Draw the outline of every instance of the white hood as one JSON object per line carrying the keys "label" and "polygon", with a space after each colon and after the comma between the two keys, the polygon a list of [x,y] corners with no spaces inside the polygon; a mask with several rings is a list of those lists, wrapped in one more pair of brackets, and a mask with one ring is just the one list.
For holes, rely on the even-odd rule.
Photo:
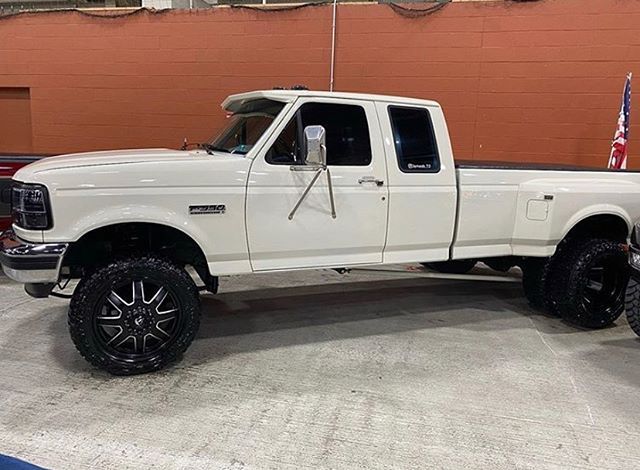
{"label": "white hood", "polygon": [[19,182],[45,184],[51,192],[59,189],[100,188],[130,188],[153,187],[230,186],[242,185],[246,183],[246,175],[251,161],[242,155],[223,153],[209,154],[203,150],[181,151],[166,149],[143,149],[139,150],[123,150],[81,153],[45,158],[19,169],[13,178]]}
{"label": "white hood", "polygon": [[[19,173],[25,173],[34,174],[51,170],[81,167],[109,165],[132,163],[137,163],[160,162],[174,160],[203,159],[207,156],[205,152],[192,152],[167,149],[135,149],[133,150],[119,150],[90,152],[70,154],[44,158],[23,168]],[[16,174],[16,179],[20,179],[19,174]]]}

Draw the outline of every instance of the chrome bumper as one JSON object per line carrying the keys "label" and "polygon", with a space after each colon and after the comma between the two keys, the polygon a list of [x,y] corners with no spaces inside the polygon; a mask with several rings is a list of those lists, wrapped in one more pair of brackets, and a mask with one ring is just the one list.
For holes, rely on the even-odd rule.
{"label": "chrome bumper", "polygon": [[20,240],[12,231],[8,230],[0,234],[0,263],[6,275],[10,278],[20,283],[31,284],[57,283],[59,280],[62,261],[68,247],[67,243],[45,244],[36,244]]}

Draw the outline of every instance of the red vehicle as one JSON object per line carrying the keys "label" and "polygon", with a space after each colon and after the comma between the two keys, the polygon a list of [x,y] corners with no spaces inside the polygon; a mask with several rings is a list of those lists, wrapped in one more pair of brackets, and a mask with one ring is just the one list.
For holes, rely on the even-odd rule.
{"label": "red vehicle", "polygon": [[0,200],[0,232],[1,232],[9,228],[11,224],[10,203],[7,197],[8,191],[4,191],[10,187],[11,179],[15,172],[22,167],[27,165],[32,162],[37,160],[42,157],[28,156],[4,156],[0,155],[0,195],[4,195]]}

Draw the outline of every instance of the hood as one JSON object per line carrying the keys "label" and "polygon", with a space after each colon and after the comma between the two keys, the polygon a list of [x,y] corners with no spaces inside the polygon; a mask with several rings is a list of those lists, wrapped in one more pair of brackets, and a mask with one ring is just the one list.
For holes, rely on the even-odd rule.
{"label": "hood", "polygon": [[30,183],[44,184],[54,193],[59,190],[72,189],[94,190],[101,188],[120,188],[185,187],[241,186],[245,184],[251,161],[242,155],[219,153],[212,155],[200,150],[180,151],[165,149],[147,149],[82,153],[52,157],[48,157],[19,169],[14,176],[15,180]]}
{"label": "hood", "polygon": [[204,152],[188,151],[181,151],[169,149],[137,149],[135,150],[122,150],[89,152],[70,154],[44,158],[25,167],[21,172],[27,171],[31,174],[52,170],[94,166],[114,165],[118,164],[160,162],[175,160],[203,159],[208,155]]}

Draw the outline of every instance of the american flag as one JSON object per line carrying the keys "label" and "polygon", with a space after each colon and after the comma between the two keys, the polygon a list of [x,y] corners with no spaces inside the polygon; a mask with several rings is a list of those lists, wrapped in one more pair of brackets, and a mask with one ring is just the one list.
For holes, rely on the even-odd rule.
{"label": "american flag", "polygon": [[626,169],[627,165],[627,158],[629,131],[630,102],[631,96],[631,82],[632,74],[628,73],[624,89],[622,104],[616,130],[612,144],[610,158],[608,164],[608,168],[613,169]]}

